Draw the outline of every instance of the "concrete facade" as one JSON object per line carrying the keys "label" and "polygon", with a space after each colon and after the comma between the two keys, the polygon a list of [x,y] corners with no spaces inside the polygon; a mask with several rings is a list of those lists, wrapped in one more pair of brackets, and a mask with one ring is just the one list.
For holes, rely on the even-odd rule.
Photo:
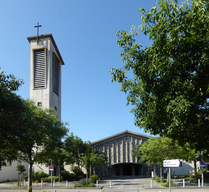
{"label": "concrete facade", "polygon": [[[42,35],[38,36],[38,40],[37,41],[37,36],[33,36],[27,38],[30,44],[30,100],[34,101],[37,106],[41,103],[40,107],[47,108],[47,109],[52,108],[56,110],[57,111],[58,119],[61,120],[61,66],[64,65],[64,62],[56,44],[52,35],[53,34],[44,34],[46,35]],[[44,67],[44,73],[42,77],[43,77],[44,87],[43,85],[39,87],[35,87],[35,52],[40,50],[44,52],[44,58],[42,58],[43,63]],[[42,171],[48,174],[50,174],[49,167],[46,166],[41,164],[34,164],[33,169],[34,172],[42,172]],[[58,82],[58,86],[57,93],[54,88],[55,74],[55,60],[57,61],[58,65],[58,70],[57,68],[58,75],[57,84]],[[41,71],[42,75],[43,71]]]}
{"label": "concrete facade", "polygon": [[[39,39],[37,43],[37,36],[33,36],[27,38],[30,44],[30,100],[33,100],[35,103],[35,105],[39,105],[43,107],[44,108],[52,108],[56,110],[58,115],[59,120],[61,120],[61,65],[64,65],[64,63],[56,44],[52,35],[53,34],[45,34],[47,35],[43,35],[39,36]],[[43,87],[37,87],[39,88],[34,87],[34,62],[35,58],[34,57],[34,52],[37,50],[43,50],[45,54],[45,68],[44,72],[43,77],[45,81],[45,86]],[[55,56],[59,63],[58,72],[59,72],[58,77],[59,77],[58,82],[58,93],[56,93],[53,89],[54,76],[53,73],[53,67],[55,60]]]}
{"label": "concrete facade", "polygon": [[120,133],[103,139],[92,143],[92,147],[93,147],[99,151],[104,153],[107,156],[108,160],[108,165],[106,166],[99,166],[101,167],[94,169],[95,173],[101,176],[145,176],[146,174],[146,170],[148,169],[147,165],[141,162],[136,158],[133,158],[131,154],[133,148],[137,145],[142,144],[146,141],[151,137],[144,135],[128,131],[125,131]]}

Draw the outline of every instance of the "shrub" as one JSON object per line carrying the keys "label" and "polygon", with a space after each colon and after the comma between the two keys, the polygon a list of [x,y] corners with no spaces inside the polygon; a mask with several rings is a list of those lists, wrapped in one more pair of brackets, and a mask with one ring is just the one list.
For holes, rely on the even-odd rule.
{"label": "shrub", "polygon": [[72,172],[74,172],[75,176],[82,175],[84,174],[82,170],[77,166],[72,166],[71,169]]}
{"label": "shrub", "polygon": [[28,174],[24,173],[23,176],[24,180],[27,181],[28,181]]}
{"label": "shrub", "polygon": [[[162,184],[161,186],[165,187],[169,187],[169,182],[167,180],[166,183]],[[176,187],[176,185],[171,179],[171,185],[172,187]]]}
{"label": "shrub", "polygon": [[82,180],[81,183],[82,186],[86,186],[86,179],[84,180]]}
{"label": "shrub", "polygon": [[192,177],[189,181],[191,182],[189,183],[197,183],[197,180],[193,178]]}
{"label": "shrub", "polygon": [[156,176],[155,179],[156,182],[159,183],[161,182],[160,177]]}
{"label": "shrub", "polygon": [[91,178],[92,182],[95,183],[97,183],[95,182],[99,179],[98,175],[92,175]]}
{"label": "shrub", "polygon": [[[57,176],[52,176],[52,181],[58,182],[59,177]],[[46,178],[46,182],[51,182],[51,176],[49,176]]]}
{"label": "shrub", "polygon": [[87,184],[86,182],[86,178],[84,178],[82,179],[78,182],[74,184],[73,188],[80,187],[92,187],[95,185],[90,182]]}
{"label": "shrub", "polygon": [[62,176],[64,181],[69,180],[67,181],[71,181],[71,176],[69,172],[65,170],[64,170],[62,171],[61,172],[61,176]]}
{"label": "shrub", "polygon": [[165,183],[167,181],[162,177],[160,180],[161,183]]}
{"label": "shrub", "polygon": [[39,172],[41,173],[36,174],[36,181],[41,182],[42,178],[48,177],[49,175],[43,172]]}

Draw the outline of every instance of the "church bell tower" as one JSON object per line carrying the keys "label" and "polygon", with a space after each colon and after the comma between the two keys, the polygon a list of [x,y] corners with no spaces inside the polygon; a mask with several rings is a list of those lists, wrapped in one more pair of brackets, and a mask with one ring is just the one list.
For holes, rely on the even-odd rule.
{"label": "church bell tower", "polygon": [[33,100],[37,106],[40,106],[44,108],[52,108],[57,111],[58,119],[61,120],[61,66],[64,65],[64,62],[56,44],[52,34],[48,34],[40,35],[39,36],[37,32],[37,36],[27,37],[30,44],[30,100]]}

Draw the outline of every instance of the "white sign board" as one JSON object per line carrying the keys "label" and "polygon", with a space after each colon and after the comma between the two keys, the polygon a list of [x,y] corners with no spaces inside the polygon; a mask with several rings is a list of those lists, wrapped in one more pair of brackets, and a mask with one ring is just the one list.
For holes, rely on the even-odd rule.
{"label": "white sign board", "polygon": [[181,160],[177,159],[172,159],[174,160],[164,160],[163,163],[163,167],[178,167],[182,166],[182,164]]}
{"label": "white sign board", "polygon": [[201,169],[203,167],[204,168],[207,166],[205,165],[200,165]]}

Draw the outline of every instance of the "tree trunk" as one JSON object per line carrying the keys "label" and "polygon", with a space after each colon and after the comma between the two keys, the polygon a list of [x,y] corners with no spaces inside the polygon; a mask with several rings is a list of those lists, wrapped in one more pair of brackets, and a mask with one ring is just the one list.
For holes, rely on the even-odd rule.
{"label": "tree trunk", "polygon": [[154,176],[155,178],[157,174],[156,173],[156,165],[154,165]]}
{"label": "tree trunk", "polygon": [[162,165],[160,165],[160,178],[162,178],[163,173],[162,175],[163,168],[162,170]]}
{"label": "tree trunk", "polygon": [[194,167],[195,179],[198,180],[197,171],[196,162],[196,158],[194,161]]}
{"label": "tree trunk", "polygon": [[33,163],[29,163],[28,168],[28,192],[32,192],[32,169]]}
{"label": "tree trunk", "polygon": [[59,165],[59,181],[60,183],[61,175],[61,165]]}
{"label": "tree trunk", "polygon": [[88,186],[88,169],[86,169],[86,183]]}
{"label": "tree trunk", "polygon": [[91,178],[92,172],[92,166],[90,164],[89,176],[89,178]]}

